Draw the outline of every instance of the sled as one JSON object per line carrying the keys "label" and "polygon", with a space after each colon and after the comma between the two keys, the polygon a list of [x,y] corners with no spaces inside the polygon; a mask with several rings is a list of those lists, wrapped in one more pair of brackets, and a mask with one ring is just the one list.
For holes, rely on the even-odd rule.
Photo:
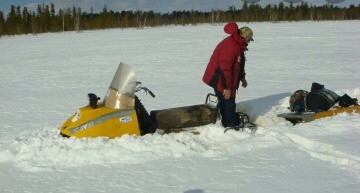
{"label": "sled", "polygon": [[167,109],[154,111],[151,112],[150,115],[157,124],[158,129],[164,130],[165,133],[176,132],[180,132],[182,128],[195,127],[209,124],[213,124],[216,122],[217,114],[217,107],[206,104],[199,104],[201,105],[196,105],[181,107]]}
{"label": "sled", "polygon": [[347,107],[343,108],[339,107],[335,107],[332,109],[325,111],[317,112],[313,112],[293,113],[284,113],[276,115],[279,117],[282,117],[291,122],[295,125],[296,124],[302,122],[308,122],[313,121],[317,119],[334,116],[340,113],[345,113],[343,112],[350,113],[360,113],[360,106],[359,105],[355,106]]}
{"label": "sled", "polygon": [[[220,114],[217,105],[218,99],[216,95],[209,93],[206,98],[205,104],[196,105],[181,107],[167,109],[154,111],[151,112],[150,115],[154,122],[156,122],[159,130],[162,130],[161,133],[170,133],[189,132],[189,128],[191,133],[196,134],[200,134],[200,132],[191,130],[190,128],[200,126],[211,124],[215,124],[218,119],[220,119]],[[256,130],[257,126],[251,122],[247,114],[241,112],[237,112],[240,120],[239,126],[231,128],[227,128],[223,131],[225,132],[231,129],[244,131],[245,128],[248,128],[253,131]]]}

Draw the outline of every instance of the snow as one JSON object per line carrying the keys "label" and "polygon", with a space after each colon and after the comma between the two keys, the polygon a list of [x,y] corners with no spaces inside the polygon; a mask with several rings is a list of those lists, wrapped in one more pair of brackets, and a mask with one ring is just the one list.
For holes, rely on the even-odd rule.
{"label": "snow", "polygon": [[87,93],[95,93],[103,99],[119,63],[123,62],[130,65],[135,69],[138,79],[157,96],[152,98],[141,92],[137,94],[148,111],[204,103],[206,95],[213,91],[201,81],[204,69],[216,44],[227,35],[222,31],[223,25],[174,26],[142,29],[121,29],[58,33],[4,37],[0,39],[1,92],[0,97],[0,192],[9,193],[16,192],[165,192],[204,193],[219,192],[358,192],[360,185],[360,115],[343,113],[336,116],[294,126],[275,114],[288,112],[288,103],[291,93],[298,89],[310,90],[311,82],[317,82],[340,95],[346,94],[360,99],[359,71],[360,35],[360,21],[328,21],[320,22],[246,23],[238,23],[253,28],[255,41],[250,44],[247,54],[246,74],[249,85],[246,89],[239,89],[237,97],[237,109],[246,113],[260,128],[254,133],[247,130],[243,132],[225,131],[218,123],[195,128],[201,135],[187,133],[155,134],[138,137],[126,135],[116,139],[98,138],[62,138],[59,134],[59,126],[80,107],[87,105]]}

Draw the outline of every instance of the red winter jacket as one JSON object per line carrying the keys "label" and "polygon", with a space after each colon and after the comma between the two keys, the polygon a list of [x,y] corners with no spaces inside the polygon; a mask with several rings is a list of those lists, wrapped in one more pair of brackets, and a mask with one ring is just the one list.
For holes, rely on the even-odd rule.
{"label": "red winter jacket", "polygon": [[203,76],[203,80],[204,82],[218,91],[222,92],[226,89],[231,89],[231,97],[235,97],[236,89],[238,89],[240,80],[245,77],[244,67],[245,63],[244,52],[246,49],[247,43],[242,37],[238,35],[238,25],[234,22],[230,22],[224,26],[224,32],[231,35],[220,42],[214,50]]}

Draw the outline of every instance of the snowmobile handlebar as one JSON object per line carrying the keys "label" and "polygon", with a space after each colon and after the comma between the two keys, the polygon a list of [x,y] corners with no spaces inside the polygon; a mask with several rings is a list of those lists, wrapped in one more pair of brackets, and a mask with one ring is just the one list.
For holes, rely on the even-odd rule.
{"label": "snowmobile handlebar", "polygon": [[141,89],[145,91],[145,92],[150,94],[154,99],[155,97],[155,96],[152,91],[151,92],[148,88],[144,87],[140,87]]}
{"label": "snowmobile handlebar", "polygon": [[140,86],[143,84],[140,82],[136,82],[136,87],[135,92],[137,92],[141,90],[143,90],[147,93],[149,93],[154,99],[155,97],[155,96],[152,91],[151,92],[148,88]]}

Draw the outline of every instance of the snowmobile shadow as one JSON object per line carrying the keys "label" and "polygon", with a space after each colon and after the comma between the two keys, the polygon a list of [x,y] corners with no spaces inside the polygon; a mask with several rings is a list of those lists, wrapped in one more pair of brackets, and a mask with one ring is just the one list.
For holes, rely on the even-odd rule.
{"label": "snowmobile shadow", "polygon": [[236,111],[245,113],[249,115],[250,119],[250,121],[254,121],[260,116],[265,114],[271,110],[273,106],[275,106],[279,105],[280,100],[290,96],[292,94],[290,93],[278,93],[280,94],[276,94],[263,97],[251,100],[239,102],[237,105]]}

